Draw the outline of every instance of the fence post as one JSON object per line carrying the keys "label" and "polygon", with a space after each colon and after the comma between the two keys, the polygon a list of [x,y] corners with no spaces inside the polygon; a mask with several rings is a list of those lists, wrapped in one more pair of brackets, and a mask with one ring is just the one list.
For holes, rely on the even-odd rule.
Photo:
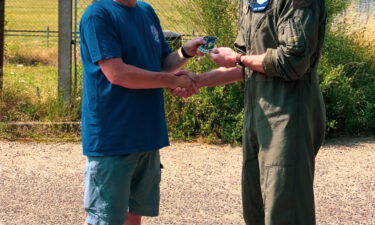
{"label": "fence post", "polygon": [[49,42],[50,34],[50,30],[49,26],[47,26],[46,33],[46,39],[47,43],[45,44],[47,44],[47,48],[49,48]]}
{"label": "fence post", "polygon": [[77,78],[78,74],[77,67],[77,47],[78,47],[77,43],[77,39],[78,17],[78,1],[80,0],[74,0],[74,27],[73,47],[73,58],[74,70],[73,89],[73,97],[76,98],[77,96]]}
{"label": "fence post", "polygon": [[72,0],[59,0],[59,17],[58,15],[59,21],[58,20],[59,30],[58,53],[58,89],[59,97],[63,100],[65,104],[70,104],[71,98],[71,71],[72,67],[71,63],[72,59]]}
{"label": "fence post", "polygon": [[5,9],[5,0],[0,0],[0,94],[2,93],[3,85],[3,69],[4,51],[4,35],[5,15],[4,17]]}

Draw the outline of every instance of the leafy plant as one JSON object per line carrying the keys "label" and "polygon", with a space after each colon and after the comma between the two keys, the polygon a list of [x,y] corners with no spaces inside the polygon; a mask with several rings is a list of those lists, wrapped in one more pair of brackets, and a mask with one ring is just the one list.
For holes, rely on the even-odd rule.
{"label": "leafy plant", "polygon": [[[203,88],[199,94],[191,98],[186,102],[178,98],[166,93],[166,100],[167,118],[171,135],[174,138],[188,140],[198,137],[203,137],[207,142],[212,142],[220,140],[232,143],[240,142],[242,134],[243,104],[243,85],[240,83],[219,87]],[[237,22],[237,5],[234,1],[226,0],[214,0],[210,1],[198,0],[191,0],[188,4],[192,10],[188,11],[185,5],[177,7],[180,13],[186,17],[189,22],[188,26],[193,30],[202,35],[218,36],[217,45],[222,46],[232,46],[236,36]],[[198,73],[206,72],[217,67],[207,56],[202,58],[192,60],[185,68]]]}

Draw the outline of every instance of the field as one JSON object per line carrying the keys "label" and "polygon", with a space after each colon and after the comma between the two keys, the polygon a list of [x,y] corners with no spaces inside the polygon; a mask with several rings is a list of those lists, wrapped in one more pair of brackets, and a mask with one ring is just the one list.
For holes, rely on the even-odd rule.
{"label": "field", "polygon": [[[58,1],[54,0],[13,0],[11,1],[6,1],[6,20],[8,21],[7,28],[9,30],[37,30],[46,31],[47,27],[52,31],[58,31]],[[175,6],[180,6],[187,0],[176,0],[172,3],[167,0],[149,0],[148,2],[152,5],[159,16],[164,29],[183,33],[187,32],[183,25],[182,19],[176,12]],[[77,6],[78,21],[85,8],[93,1],[91,0],[79,0]]]}

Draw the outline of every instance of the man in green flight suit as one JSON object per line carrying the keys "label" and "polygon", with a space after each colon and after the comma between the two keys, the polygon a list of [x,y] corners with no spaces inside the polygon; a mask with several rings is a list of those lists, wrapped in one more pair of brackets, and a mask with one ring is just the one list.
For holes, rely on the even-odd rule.
{"label": "man in green flight suit", "polygon": [[240,29],[235,45],[240,54],[229,48],[214,48],[210,57],[221,67],[197,76],[196,81],[200,87],[221,85],[245,79],[245,111],[243,145],[244,154],[243,163],[242,185],[244,217],[247,225],[315,225],[315,214],[313,186],[315,158],[324,138],[325,124],[325,108],[318,80],[317,69],[325,34],[326,13],[324,0],[254,0],[247,2],[243,0],[240,21]]}

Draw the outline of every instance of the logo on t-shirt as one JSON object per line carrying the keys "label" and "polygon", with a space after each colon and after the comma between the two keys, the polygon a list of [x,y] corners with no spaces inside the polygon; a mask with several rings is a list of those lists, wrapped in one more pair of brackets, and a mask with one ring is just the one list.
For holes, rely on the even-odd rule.
{"label": "logo on t-shirt", "polygon": [[156,42],[160,42],[159,32],[158,31],[154,25],[151,25],[151,31],[154,37],[154,39]]}

